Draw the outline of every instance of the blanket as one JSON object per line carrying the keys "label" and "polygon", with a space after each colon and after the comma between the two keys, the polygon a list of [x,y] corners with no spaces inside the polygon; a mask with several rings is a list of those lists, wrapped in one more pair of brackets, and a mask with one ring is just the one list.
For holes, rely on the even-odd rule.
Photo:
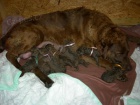
{"label": "blanket", "polygon": [[16,68],[7,60],[6,55],[7,51],[2,51],[4,52],[0,53],[0,90],[13,90],[17,89],[18,84],[18,80],[21,74],[21,71],[20,71]]}
{"label": "blanket", "polygon": [[[106,83],[100,79],[102,73],[106,70],[102,68],[97,66],[98,65],[90,65],[86,68],[81,65],[79,65],[79,69],[78,71],[74,71],[73,68],[69,67],[67,69],[67,74],[72,76],[73,77],[77,78],[86,84],[93,92],[96,95],[103,105],[124,105],[123,100],[124,99],[120,99],[121,97],[125,95],[129,95],[131,93],[131,89],[132,90],[136,75],[135,68],[135,62],[131,59],[132,68],[133,68],[132,70],[127,73],[128,78],[129,77],[127,82],[123,82],[115,81],[115,83]],[[119,27],[128,35],[139,36],[140,38],[140,25],[134,25],[136,26],[128,27]],[[5,27],[2,29],[6,29],[3,31],[3,35],[7,32],[7,28],[6,28],[7,26],[9,30],[11,26],[12,28],[12,22],[10,25],[10,21],[16,22],[22,20],[23,18],[16,19],[17,16],[8,17],[8,20],[3,20],[6,22],[3,22],[2,27]],[[136,47],[136,43],[129,42],[130,48],[129,56],[131,55]],[[25,62],[24,61],[20,61],[21,65]]]}
{"label": "blanket", "polygon": [[26,73],[23,77],[19,78],[19,84],[17,89],[12,91],[2,90],[0,92],[0,105],[102,105],[98,98],[95,95],[86,85],[79,80],[68,75],[63,73],[55,73],[48,76],[54,81],[54,83],[50,89],[46,88],[43,83],[39,78],[32,73]]}
{"label": "blanket", "polygon": [[138,46],[134,51],[132,55],[131,54],[131,58],[136,62],[136,74],[137,74],[135,82],[131,92],[130,95],[123,96],[124,102],[125,105],[140,105],[140,80],[139,82],[140,78],[140,49]]}

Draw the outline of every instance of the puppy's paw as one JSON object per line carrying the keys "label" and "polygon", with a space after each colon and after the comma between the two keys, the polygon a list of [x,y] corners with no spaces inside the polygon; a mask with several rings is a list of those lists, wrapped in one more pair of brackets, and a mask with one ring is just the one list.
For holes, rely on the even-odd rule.
{"label": "puppy's paw", "polygon": [[86,60],[80,59],[79,62],[79,64],[82,64],[83,66],[88,67],[90,63],[85,61]]}
{"label": "puppy's paw", "polygon": [[128,81],[128,79],[126,75],[124,74],[122,75],[117,76],[117,80],[124,82]]}

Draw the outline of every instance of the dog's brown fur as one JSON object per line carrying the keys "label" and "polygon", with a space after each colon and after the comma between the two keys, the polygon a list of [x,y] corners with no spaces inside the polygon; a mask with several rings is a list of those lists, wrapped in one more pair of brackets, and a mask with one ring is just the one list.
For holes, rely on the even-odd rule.
{"label": "dog's brown fur", "polygon": [[126,36],[117,26],[113,24],[111,20],[105,15],[97,11],[88,9],[81,7],[82,8],[77,8],[63,11],[59,11],[29,18],[17,24],[8,32],[6,36],[1,39],[4,49],[8,50],[7,57],[17,68],[21,68],[16,59],[19,55],[28,51],[33,47],[39,45],[41,42],[46,41],[51,41],[62,45],[65,39],[71,40],[76,43],[75,44],[75,49],[76,49],[82,46],[91,47],[96,46],[101,55],[99,59],[99,64],[107,69],[112,69],[115,63],[116,64],[117,63],[121,65],[123,69],[128,70],[132,69],[131,68],[131,67],[128,56],[129,48],[127,41]]}

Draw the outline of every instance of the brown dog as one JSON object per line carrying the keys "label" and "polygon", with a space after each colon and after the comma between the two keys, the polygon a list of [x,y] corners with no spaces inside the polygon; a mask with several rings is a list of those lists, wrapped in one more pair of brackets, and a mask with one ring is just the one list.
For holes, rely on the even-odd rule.
{"label": "brown dog", "polygon": [[79,8],[71,9],[63,11],[59,11],[42,15],[38,16],[32,17],[16,24],[6,35],[6,36],[1,39],[1,45],[2,43],[1,49],[2,51],[2,47],[8,51],[7,56],[8,60],[16,66],[16,67],[21,69],[16,59],[21,54],[27,52],[33,47],[39,45],[41,42],[46,41],[51,41],[59,44],[63,44],[64,40],[71,40],[76,43],[75,44],[75,49],[82,47],[80,46],[85,46],[89,48],[93,46],[97,48],[100,54],[99,61],[100,66],[102,66],[111,71],[113,67],[116,63],[120,65],[125,70],[131,70],[131,65],[128,57],[129,47],[127,42],[126,35],[115,25],[112,22],[106,15],[97,11],[88,9],[81,7]]}

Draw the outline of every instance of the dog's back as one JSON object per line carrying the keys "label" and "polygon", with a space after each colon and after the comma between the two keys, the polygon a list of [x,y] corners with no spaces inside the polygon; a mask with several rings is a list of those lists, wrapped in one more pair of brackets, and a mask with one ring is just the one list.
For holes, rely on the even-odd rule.
{"label": "dog's back", "polygon": [[[16,24],[6,35],[2,40],[4,41],[2,42],[5,49],[10,50],[12,49],[8,48],[9,44],[10,44],[14,47],[16,47],[21,50],[20,48],[21,48],[23,44],[21,43],[26,42],[35,43],[35,41],[33,42],[30,40],[31,34],[32,36],[31,40],[32,39],[36,40],[36,36],[39,40],[39,36],[38,38],[39,34],[41,37],[44,36],[44,40],[48,40],[53,41],[57,43],[62,44],[64,39],[70,39],[76,42],[77,46],[79,46],[84,43],[86,45],[91,47],[92,46],[98,42],[98,38],[99,38],[97,34],[102,31],[102,27],[112,24],[111,20],[108,17],[101,13],[97,11],[84,8],[85,7],[78,7],[80,8],[76,8],[63,11],[59,11],[51,13],[45,14],[39,16],[35,16],[28,19],[22,21]],[[22,49],[27,50],[31,49],[30,48],[29,44],[27,47],[27,45],[22,48]],[[22,37],[26,37],[26,41],[25,39],[23,40],[19,39]],[[14,41],[14,42],[11,41],[12,37]],[[27,48],[28,47],[30,49],[24,49],[25,47]],[[40,35],[40,34],[44,34],[45,35]],[[15,42],[18,42],[16,45]],[[10,40],[6,40],[10,38]],[[18,46],[20,46],[21,47],[19,48]],[[0,48],[3,49],[3,47]]]}
{"label": "dog's back", "polygon": [[[105,15],[104,14],[94,10],[87,9],[82,7],[83,8],[76,8],[63,11],[59,11],[42,15],[38,16],[35,16],[28,19],[24,20],[13,27],[2,40],[3,40],[2,45],[3,43],[5,49],[8,51],[8,55],[11,56],[16,56],[29,50],[33,47],[39,45],[41,42],[46,41],[51,41],[58,44],[62,44],[63,43],[65,39],[74,41],[76,47],[79,48],[79,46],[85,45],[87,47],[91,47],[96,46],[99,51],[101,51],[103,59],[107,59],[109,62],[114,63],[119,63],[126,68],[130,65],[129,60],[127,56],[129,49],[126,38],[125,34],[124,34],[118,29],[116,25],[114,25],[110,19]],[[121,58],[123,59],[118,59]]]}
{"label": "dog's back", "polygon": [[81,7],[80,8],[76,8],[63,11],[59,11],[47,14],[45,14],[39,17],[35,17],[38,19],[37,21],[46,28],[45,39],[46,40],[50,40],[60,44],[62,44],[64,39],[69,39],[74,41],[75,43],[76,41],[77,46],[79,46],[84,43],[86,46],[90,46],[90,48],[94,44],[98,43],[100,36],[98,36],[99,32],[106,30],[104,29],[110,27],[110,25],[115,26],[109,18],[105,15],[95,10],[85,9],[87,8]]}

